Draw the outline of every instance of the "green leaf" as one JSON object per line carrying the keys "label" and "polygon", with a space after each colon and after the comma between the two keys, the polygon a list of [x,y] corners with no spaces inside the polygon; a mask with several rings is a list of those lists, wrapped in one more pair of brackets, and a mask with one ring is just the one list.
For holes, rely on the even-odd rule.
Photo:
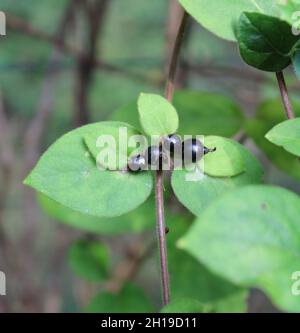
{"label": "green leaf", "polygon": [[171,295],[171,299],[175,300],[185,298],[193,299],[198,301],[204,306],[206,311],[213,312],[246,312],[246,305],[247,291],[243,288],[238,287],[233,284],[209,271],[206,267],[190,255],[176,246],[176,243],[180,237],[187,232],[191,225],[188,220],[177,215],[176,218],[168,218],[167,221],[171,221],[170,224],[171,231],[168,235],[167,241],[168,243],[168,256],[170,276]]}
{"label": "green leaf", "polygon": [[300,311],[299,299],[292,294],[291,289],[293,282],[291,277],[294,272],[299,270],[300,250],[300,197],[285,189],[268,186],[259,185],[257,186],[248,186],[237,190],[221,198],[208,208],[183,238],[179,242],[179,246],[187,251],[207,266],[210,270],[236,284],[247,287],[257,287],[263,290],[280,309],[288,311]]}
{"label": "green leaf", "polygon": [[[275,126],[286,119],[285,116],[282,102],[279,98],[265,101],[259,107],[254,119],[251,119],[247,122],[246,127],[247,134],[253,139],[258,147],[265,153],[267,157],[275,166],[284,171],[291,176],[295,177],[296,179],[300,179],[300,170],[298,158],[290,154],[281,148],[271,143],[265,138],[265,134]],[[292,104],[294,112],[297,117],[300,117],[300,109],[299,104],[292,100]]]}
{"label": "green leaf", "polygon": [[152,94],[140,94],[138,101],[138,107],[140,119],[141,124],[144,130],[149,136],[154,135],[162,136],[172,134],[176,132],[178,128],[179,121],[177,112],[173,105],[164,98],[158,95]]}
{"label": "green leaf", "polygon": [[149,313],[154,312],[154,309],[148,298],[145,294],[143,290],[136,286],[132,284],[127,283],[123,288],[118,294],[107,292],[101,292],[91,300],[90,304],[86,308],[86,312],[99,313]]}
{"label": "green leaf", "polygon": [[[173,104],[178,112],[180,119],[178,134],[183,135],[198,135],[199,133],[203,135],[214,135],[230,137],[237,133],[243,125],[244,117],[240,107],[230,98],[221,94],[204,92],[200,92],[185,90],[176,91],[174,95]],[[140,126],[139,121],[136,103],[136,101],[134,101],[116,110],[110,117],[111,120],[115,120],[127,122],[133,125],[137,128]],[[199,121],[195,121],[195,119],[199,119]]]}
{"label": "green leaf", "polygon": [[[102,217],[112,217],[124,214],[136,208],[147,199],[151,192],[153,180],[150,173],[143,172],[135,174],[129,172],[113,171],[100,171],[97,167],[94,159],[89,154],[83,141],[84,137],[105,125],[110,126],[112,122],[90,124],[74,130],[65,135],[55,142],[43,155],[33,170],[23,183],[30,186],[54,200],[69,208],[82,213]],[[120,126],[126,126],[126,124],[119,123]]]}
{"label": "green leaf", "polygon": [[193,299],[187,298],[182,298],[180,299],[172,300],[170,303],[162,308],[161,313],[202,313],[206,312],[204,306],[198,301]]}
{"label": "green leaf", "polygon": [[294,119],[290,119],[278,124],[274,127],[266,134],[266,138],[271,142],[277,145],[282,147],[289,152],[297,156],[300,156],[300,118],[296,118]]}
{"label": "green leaf", "polygon": [[261,166],[256,159],[247,149],[240,145],[241,154],[242,152],[245,165],[245,172],[239,175],[232,177],[220,177],[216,178],[205,175],[197,181],[190,181],[192,174],[187,170],[175,170],[172,175],[172,186],[176,196],[182,204],[194,214],[199,216],[206,208],[210,204],[216,199],[221,196],[237,187],[254,183],[260,183],[262,180],[263,171]]}
{"label": "green leaf", "polygon": [[127,233],[139,233],[152,227],[155,225],[155,207],[154,200],[152,197],[135,210],[121,217],[107,218],[100,218],[80,213],[64,206],[51,199],[44,195],[40,194],[39,193],[38,200],[43,210],[46,214],[60,222],[72,227],[91,232],[107,235],[117,235]]}
{"label": "green leaf", "polygon": [[211,176],[220,177],[228,177],[235,176],[245,171],[246,169],[244,158],[244,148],[239,144],[233,140],[216,136],[206,136],[204,140],[205,146],[211,148],[216,148],[216,151],[208,154],[204,156],[204,171],[207,175]]}
{"label": "green leaf", "polygon": [[235,34],[235,27],[242,12],[247,11],[261,12],[272,15],[276,15],[277,13],[276,3],[272,0],[196,0],[178,0],[189,14],[195,18],[200,24],[213,33],[222,38],[234,41],[236,39]]}
{"label": "green leaf", "polygon": [[293,65],[295,72],[296,75],[299,80],[300,80],[300,51],[296,51],[293,55],[292,61],[293,59]]}
{"label": "green leaf", "polygon": [[[90,130],[84,138],[84,140],[91,154],[100,165],[106,169],[113,170],[120,170],[126,166],[128,161],[128,157],[138,148],[142,151],[147,147],[145,137],[139,146],[137,138],[142,138],[141,133],[136,129],[130,125],[117,122],[112,125],[108,126],[103,123],[103,126],[95,127],[94,131]],[[107,159],[101,163],[99,163],[99,155],[101,152],[105,155],[116,157],[112,159]]]}
{"label": "green leaf", "polygon": [[98,242],[94,241],[80,240],[73,243],[69,251],[69,263],[75,274],[85,279],[92,281],[100,281],[104,280],[107,276],[108,256],[108,252],[106,247]]}
{"label": "green leaf", "polygon": [[293,48],[299,39],[300,38],[292,33],[292,27],[287,22],[283,21],[278,18],[258,13],[252,13],[246,12],[241,15],[239,22],[237,33],[240,51],[243,60],[249,65],[265,71],[277,72],[282,70],[288,66],[291,62],[291,57],[293,50]]}
{"label": "green leaf", "polygon": [[241,128],[243,124],[243,114],[239,106],[229,97],[216,93],[200,92],[184,90],[175,92],[173,103],[178,111],[180,119],[180,124],[178,133],[182,135],[195,135],[199,134],[206,135],[214,135],[230,137],[237,133]]}

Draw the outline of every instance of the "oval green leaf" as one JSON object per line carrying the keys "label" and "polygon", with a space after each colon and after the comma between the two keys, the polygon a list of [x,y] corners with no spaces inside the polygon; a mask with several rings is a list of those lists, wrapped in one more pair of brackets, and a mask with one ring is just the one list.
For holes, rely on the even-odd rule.
{"label": "oval green leaf", "polygon": [[242,14],[239,23],[237,31],[238,41],[241,55],[244,61],[249,65],[264,71],[279,72],[288,66],[291,62],[291,56],[293,48],[299,39],[300,38],[292,33],[292,28],[290,24],[277,18],[259,13],[251,13],[247,12]]}
{"label": "oval green leaf", "polygon": [[230,177],[235,176],[245,171],[246,169],[244,158],[244,147],[233,140],[216,136],[206,136],[204,139],[204,143],[206,147],[211,148],[216,148],[216,151],[208,154],[204,156],[204,171],[207,175],[217,177]]}
{"label": "oval green leaf", "polygon": [[[267,100],[260,105],[256,114],[255,118],[251,119],[247,122],[245,127],[248,135],[254,140],[256,145],[262,150],[270,161],[278,168],[296,179],[300,179],[300,170],[298,157],[295,156],[287,152],[283,149],[269,142],[265,137],[266,133],[279,123],[285,120],[284,110],[283,109],[282,102],[279,98],[277,99]],[[299,104],[292,100],[293,109],[296,116],[300,118],[300,109]]]}
{"label": "oval green leaf", "polygon": [[176,243],[180,237],[185,234],[191,225],[190,218],[179,217],[177,213],[177,216],[172,218],[171,216],[166,220],[170,222],[171,231],[167,238],[168,250],[168,256],[170,276],[171,298],[175,300],[184,298],[195,299],[203,305],[208,312],[246,312],[246,306],[247,291],[212,273],[206,267],[185,251],[176,247]]}
{"label": "oval green leaf", "polygon": [[[224,95],[215,93],[201,92],[185,90],[176,91],[174,95],[173,104],[178,112],[180,119],[178,134],[183,135],[197,135],[200,133],[203,135],[214,135],[230,137],[236,134],[241,128],[244,122],[244,116],[239,106],[230,98]],[[110,117],[111,120],[119,120],[130,123],[137,128],[140,126],[136,103],[136,101],[132,101],[132,102],[116,110]]]}
{"label": "oval green leaf", "polygon": [[248,287],[258,287],[264,291],[278,307],[287,311],[300,312],[300,301],[292,292],[293,281],[292,276],[295,271],[299,271],[300,251],[300,198],[295,194],[287,190],[270,186],[258,185],[256,186],[248,186],[237,190],[221,198],[208,208],[183,238],[179,241],[179,245],[207,266],[210,270],[236,284]]}
{"label": "oval green leaf", "polygon": [[211,204],[214,200],[237,187],[254,183],[260,183],[262,180],[263,170],[261,166],[254,156],[245,148],[241,146],[241,150],[245,164],[245,172],[239,175],[232,177],[221,177],[215,178],[204,174],[199,180],[191,181],[190,172],[186,170],[175,170],[172,175],[172,187],[179,201],[194,214],[198,216],[205,210],[207,206]]}
{"label": "oval green leaf", "polygon": [[98,233],[106,235],[118,235],[126,233],[139,233],[152,227],[155,225],[155,207],[154,200],[152,197],[136,209],[120,217],[106,218],[100,218],[81,213],[64,206],[42,194],[39,194],[38,200],[44,212],[52,218],[71,227],[95,233]]}
{"label": "oval green leaf", "polygon": [[140,122],[145,132],[150,136],[155,135],[162,136],[172,134],[177,132],[179,121],[177,112],[173,105],[168,101],[160,95],[152,94],[146,94],[142,93],[138,100],[138,109],[140,118]]}
{"label": "oval green leaf", "polygon": [[287,120],[279,124],[274,127],[267,133],[265,137],[271,142],[277,145],[282,147],[289,152],[297,156],[300,156],[300,118],[293,119]]}
{"label": "oval green leaf", "polygon": [[[90,155],[83,140],[85,136],[96,131],[98,127],[102,128],[104,123],[94,123],[74,130],[65,135],[55,142],[43,155],[24,183],[63,205],[76,211],[94,216],[105,217],[110,217],[119,216],[128,212],[136,208],[147,199],[151,192],[153,182],[151,173],[142,172],[135,174],[129,172],[113,171],[102,171],[97,168],[95,160]],[[111,122],[106,122],[107,126],[111,126]]]}
{"label": "oval green leaf", "polygon": [[[90,152],[99,165],[109,170],[122,170],[127,164],[129,156],[136,150],[143,151],[147,146],[145,137],[135,128],[128,124],[116,122],[114,125],[107,126],[104,121],[102,126],[95,127],[94,131],[91,131],[83,138]],[[103,153],[103,158],[99,159],[101,153]]]}
{"label": "oval green leaf", "polygon": [[275,2],[271,0],[198,0],[178,0],[189,14],[195,18],[200,24],[213,33],[222,38],[233,41],[236,41],[235,32],[235,27],[242,12],[247,11],[261,12],[272,15],[277,15],[277,8]]}

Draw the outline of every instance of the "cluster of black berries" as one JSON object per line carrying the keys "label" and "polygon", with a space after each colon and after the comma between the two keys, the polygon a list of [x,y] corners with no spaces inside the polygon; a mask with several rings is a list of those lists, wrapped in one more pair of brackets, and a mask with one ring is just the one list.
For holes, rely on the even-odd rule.
{"label": "cluster of black berries", "polygon": [[216,148],[210,149],[204,146],[199,140],[194,138],[188,139],[182,142],[180,137],[175,134],[168,136],[164,138],[159,146],[152,146],[148,147],[144,154],[139,154],[131,157],[128,163],[128,169],[133,172],[147,170],[150,168],[156,170],[162,169],[163,163],[168,162],[169,158],[177,159],[181,158],[183,162],[194,163],[200,160],[206,153],[212,152],[216,150]]}

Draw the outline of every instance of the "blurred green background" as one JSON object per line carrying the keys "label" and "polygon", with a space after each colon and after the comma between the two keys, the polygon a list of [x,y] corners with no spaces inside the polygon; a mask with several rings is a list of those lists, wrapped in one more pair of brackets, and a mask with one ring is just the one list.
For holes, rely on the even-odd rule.
{"label": "blurred green background", "polygon": [[[106,1],[70,0],[29,0],[20,2],[16,0],[0,0],[0,10],[7,14],[7,36],[0,36],[0,164],[0,269],[7,275],[7,296],[0,298],[0,312],[61,312],[88,311],[113,311],[132,310],[157,311],[160,303],[158,264],[153,243],[155,232],[154,204],[151,200],[127,216],[111,220],[102,220],[73,214],[43,197],[37,198],[33,192],[22,185],[22,181],[39,157],[51,143],[67,131],[88,121],[123,120],[137,124],[136,101],[140,92],[163,93],[166,68],[182,11],[176,0],[110,0]],[[275,77],[251,69],[242,63],[235,44],[221,40],[203,29],[191,19],[186,36],[178,78],[178,90],[175,99],[183,129],[191,134],[217,134],[237,138],[253,151],[266,168],[265,180],[300,192],[299,184],[300,174],[291,157],[264,140],[263,134],[283,117]],[[254,290],[250,295],[213,275],[187,255],[173,249],[176,240],[194,218],[172,197],[166,181],[167,207],[167,223],[171,230],[168,240],[172,248],[170,252],[171,282],[178,296],[194,296],[195,291],[191,286],[197,285],[198,299],[215,311],[277,311],[261,292]],[[287,72],[287,81],[297,110],[299,85],[291,72]],[[222,120],[231,117],[228,124]],[[95,272],[95,262],[100,264]]]}

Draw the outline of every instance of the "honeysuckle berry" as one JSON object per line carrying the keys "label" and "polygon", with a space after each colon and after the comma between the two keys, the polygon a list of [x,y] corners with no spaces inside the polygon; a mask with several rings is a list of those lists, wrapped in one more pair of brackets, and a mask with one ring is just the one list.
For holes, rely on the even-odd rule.
{"label": "honeysuckle berry", "polygon": [[162,151],[161,147],[157,146],[149,146],[146,151],[146,155],[145,153],[147,159],[147,163],[152,166],[157,166],[162,157]]}
{"label": "honeysuckle berry", "polygon": [[128,163],[127,167],[128,166],[129,171],[136,172],[141,171],[146,169],[147,165],[146,159],[144,155],[140,154],[133,156],[129,159]]}
{"label": "honeysuckle berry", "polygon": [[168,162],[168,156],[163,152],[161,144],[160,146],[152,146],[148,147],[145,153],[146,157],[146,160],[149,166],[150,166],[152,170],[156,170],[161,169],[163,168],[163,164]]}
{"label": "honeysuckle berry", "polygon": [[182,144],[182,158],[184,162],[190,163],[194,163],[200,160],[206,154],[210,152],[212,152],[216,150],[215,148],[211,149],[208,148],[203,145],[198,139],[193,138],[185,140]]}
{"label": "honeysuckle berry", "polygon": [[162,142],[162,146],[164,150],[170,153],[170,156],[174,156],[174,152],[181,152],[181,146],[182,144],[180,136],[175,134],[173,134],[164,138]]}

